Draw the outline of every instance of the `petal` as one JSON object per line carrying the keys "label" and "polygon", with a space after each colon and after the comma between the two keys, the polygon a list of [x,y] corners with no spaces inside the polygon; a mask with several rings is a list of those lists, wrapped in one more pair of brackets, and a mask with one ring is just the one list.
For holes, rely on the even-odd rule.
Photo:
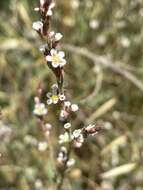
{"label": "petal", "polygon": [[51,6],[50,4],[49,9],[53,9],[55,7],[55,3],[51,3]]}
{"label": "petal", "polygon": [[53,94],[49,92],[45,95],[49,98],[51,98],[52,95]]}
{"label": "petal", "polygon": [[53,13],[51,9],[48,10],[46,15],[48,16],[52,16]]}
{"label": "petal", "polygon": [[48,99],[47,102],[48,105],[52,104],[52,99]]}
{"label": "petal", "polygon": [[55,40],[58,41],[64,36],[60,33],[56,33],[55,36]]}
{"label": "petal", "polygon": [[55,62],[57,63],[53,62],[52,61],[52,65],[55,69],[56,68],[59,66],[59,63]]}
{"label": "petal", "polygon": [[59,51],[58,55],[62,58],[65,57],[65,53],[63,51]]}
{"label": "petal", "polygon": [[60,63],[60,67],[62,67],[66,64],[66,60],[64,59],[62,59]]}
{"label": "petal", "polygon": [[52,56],[48,55],[47,57],[46,55],[46,60],[50,62],[52,61]]}
{"label": "petal", "polygon": [[55,54],[57,54],[57,50],[55,49],[51,49],[51,51],[50,52],[52,56]]}

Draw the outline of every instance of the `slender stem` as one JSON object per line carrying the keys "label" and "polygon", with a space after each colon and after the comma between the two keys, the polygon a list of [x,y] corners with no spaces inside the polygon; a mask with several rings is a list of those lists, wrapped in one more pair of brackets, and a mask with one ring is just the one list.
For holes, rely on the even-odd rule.
{"label": "slender stem", "polygon": [[63,183],[65,178],[65,174],[67,169],[67,163],[69,160],[72,149],[72,144],[70,141],[67,155],[67,158],[65,162],[64,163],[63,169],[61,175],[61,179],[59,183],[58,182],[57,190],[62,190]]}

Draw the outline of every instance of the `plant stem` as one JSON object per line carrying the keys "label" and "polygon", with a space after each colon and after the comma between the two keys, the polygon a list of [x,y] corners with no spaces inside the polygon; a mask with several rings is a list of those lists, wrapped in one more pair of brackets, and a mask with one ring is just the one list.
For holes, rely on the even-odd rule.
{"label": "plant stem", "polygon": [[65,178],[65,174],[67,169],[67,163],[69,160],[72,149],[72,144],[70,141],[68,149],[67,158],[65,162],[64,163],[63,169],[61,174],[61,178],[60,181],[57,186],[57,190],[62,190],[63,183]]}

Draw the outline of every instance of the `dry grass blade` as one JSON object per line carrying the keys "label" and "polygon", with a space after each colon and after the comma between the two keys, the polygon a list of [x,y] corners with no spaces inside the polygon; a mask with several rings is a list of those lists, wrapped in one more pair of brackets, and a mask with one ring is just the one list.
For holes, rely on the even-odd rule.
{"label": "dry grass blade", "polygon": [[31,24],[32,26],[31,20],[26,9],[22,3],[18,3],[17,8],[18,11],[21,18],[25,24],[27,28],[31,29]]}
{"label": "dry grass blade", "polygon": [[137,165],[136,163],[127,163],[129,164],[122,165],[108,171],[102,174],[101,173],[101,178],[102,178],[106,179],[115,177],[125,174],[129,173],[135,169]]}
{"label": "dry grass blade", "polygon": [[113,98],[109,100],[102,105],[88,118],[86,122],[88,123],[92,123],[93,121],[101,116],[111,109],[116,103],[116,99],[114,98]]}
{"label": "dry grass blade", "polygon": [[28,41],[21,39],[12,38],[8,38],[5,40],[1,40],[0,43],[1,43],[0,50],[5,51],[9,50],[13,50],[14,48],[14,50],[20,47],[27,50],[28,49],[32,48],[31,47],[30,43],[28,43]]}
{"label": "dry grass blade", "polygon": [[122,76],[126,79],[133,83],[135,86],[143,92],[143,83],[139,79],[126,69],[127,68],[123,66],[124,64],[117,61],[116,62],[108,58],[108,56],[106,56],[102,55],[102,56],[95,54],[91,52],[85,48],[77,47],[72,45],[64,44],[63,43],[63,48],[69,51],[76,53],[85,57],[86,57],[94,62],[94,64],[99,65],[105,68],[109,68],[110,69],[116,73],[121,75]]}
{"label": "dry grass blade", "polygon": [[119,137],[114,140],[109,144],[102,150],[101,154],[105,154],[112,150],[114,147],[118,147],[126,144],[127,140],[127,136],[125,135],[123,135]]}

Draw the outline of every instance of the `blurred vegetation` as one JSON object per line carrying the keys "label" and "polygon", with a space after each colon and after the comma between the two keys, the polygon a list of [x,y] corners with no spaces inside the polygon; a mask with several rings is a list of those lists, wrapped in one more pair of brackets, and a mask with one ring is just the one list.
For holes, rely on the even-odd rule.
{"label": "blurred vegetation", "polygon": [[[81,110],[78,116],[73,122],[75,128],[82,126],[89,121],[96,123],[96,121],[104,123],[105,129],[94,138],[89,141],[79,150],[75,150],[74,157],[78,160],[72,171],[67,174],[66,185],[65,190],[71,189],[78,190],[143,190],[143,184],[143,97],[143,92],[133,84],[122,76],[109,69],[103,68],[98,65],[94,67],[94,63],[86,58],[70,51],[66,50],[66,56],[69,62],[66,68],[66,79],[65,86],[69,97],[75,102],[80,104]],[[0,126],[0,190],[32,190],[39,189],[51,190],[55,188],[52,179],[53,174],[50,157],[48,150],[43,153],[39,152],[36,144],[44,138],[38,128],[34,117],[32,113],[36,90],[40,82],[44,88],[46,93],[55,80],[51,72],[46,66],[44,59],[38,50],[38,46],[41,42],[39,37],[32,29],[32,22],[39,18],[33,10],[39,1],[20,0],[0,0],[0,104],[2,111]],[[120,62],[125,68],[139,79],[143,83],[143,0],[100,0],[59,0],[53,14],[52,29],[64,34],[63,43],[86,48],[93,53],[111,58],[114,64]],[[57,138],[60,128],[54,109],[49,114],[49,120],[54,127],[54,131],[52,131],[53,139],[57,145]],[[97,94],[88,100],[87,97],[93,92],[97,85],[97,82],[101,82]]]}

